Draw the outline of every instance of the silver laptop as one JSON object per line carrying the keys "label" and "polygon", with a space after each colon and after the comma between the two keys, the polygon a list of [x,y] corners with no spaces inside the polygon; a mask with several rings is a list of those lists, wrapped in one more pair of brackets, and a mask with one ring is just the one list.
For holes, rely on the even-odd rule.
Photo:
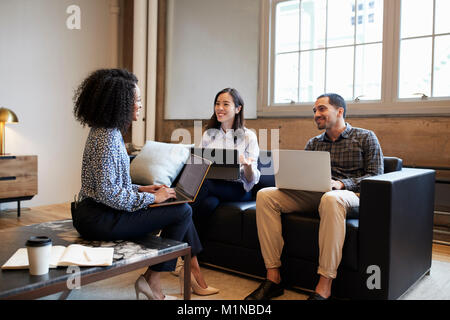
{"label": "silver laptop", "polygon": [[282,189],[302,190],[306,191],[325,192],[331,191],[331,169],[330,156],[329,152],[319,151],[289,150],[276,150],[273,152],[274,162],[278,156],[278,170],[275,170],[275,183],[277,188]]}

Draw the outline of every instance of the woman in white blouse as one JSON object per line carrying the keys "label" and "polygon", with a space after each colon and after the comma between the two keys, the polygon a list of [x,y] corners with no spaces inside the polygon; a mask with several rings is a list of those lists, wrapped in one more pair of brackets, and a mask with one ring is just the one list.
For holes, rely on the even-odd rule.
{"label": "woman in white blouse", "polygon": [[259,183],[260,173],[257,167],[257,163],[259,155],[259,149],[256,134],[244,126],[244,102],[237,90],[232,88],[225,88],[216,95],[214,102],[214,112],[207,126],[202,138],[201,147],[205,148],[234,149],[238,150],[240,165],[240,175],[239,179],[234,181],[222,180],[206,180],[196,200],[192,205],[194,222],[199,230],[199,235],[201,236],[204,224],[218,206],[220,202],[237,201],[245,201],[251,199],[251,190],[255,184]]}

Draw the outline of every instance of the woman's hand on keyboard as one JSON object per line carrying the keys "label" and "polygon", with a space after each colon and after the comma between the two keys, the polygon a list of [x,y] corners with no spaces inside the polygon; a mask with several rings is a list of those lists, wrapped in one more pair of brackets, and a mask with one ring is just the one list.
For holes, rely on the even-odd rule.
{"label": "woman's hand on keyboard", "polygon": [[164,187],[166,188],[170,188],[168,186],[164,185],[151,185],[147,186],[140,186],[138,190],[139,192],[143,192],[155,194],[157,191]]}
{"label": "woman's hand on keyboard", "polygon": [[165,201],[171,198],[176,198],[176,194],[174,189],[170,188],[164,186],[164,187],[159,188],[154,194],[155,195],[155,199],[154,203],[160,203]]}

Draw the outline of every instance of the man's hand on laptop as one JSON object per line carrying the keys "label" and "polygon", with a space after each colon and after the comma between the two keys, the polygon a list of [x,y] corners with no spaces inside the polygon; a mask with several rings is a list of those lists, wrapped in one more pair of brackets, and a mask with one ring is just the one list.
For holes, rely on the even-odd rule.
{"label": "man's hand on laptop", "polygon": [[154,193],[155,197],[155,199],[154,203],[159,204],[157,203],[161,203],[171,198],[176,198],[176,194],[175,190],[166,186],[162,186],[159,190]]}
{"label": "man's hand on laptop", "polygon": [[332,190],[341,190],[345,189],[345,185],[340,181],[331,180],[331,186]]}

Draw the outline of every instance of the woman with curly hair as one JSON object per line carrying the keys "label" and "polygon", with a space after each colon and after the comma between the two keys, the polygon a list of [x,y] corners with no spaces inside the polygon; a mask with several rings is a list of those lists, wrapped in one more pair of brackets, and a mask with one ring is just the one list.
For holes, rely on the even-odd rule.
{"label": "woman with curly hair", "polygon": [[[129,161],[122,135],[129,127],[132,121],[137,121],[141,107],[140,91],[137,85],[138,81],[135,75],[125,70],[115,69],[103,69],[94,72],[81,83],[74,96],[74,116],[80,123],[91,127],[86,143],[83,156],[81,180],[82,184],[78,202],[72,206],[73,225],[84,239],[108,241],[135,239],[162,229],[161,237],[186,242],[191,246],[192,257],[191,262],[192,277],[203,290],[203,294],[217,294],[218,290],[207,286],[201,272],[196,256],[202,249],[192,218],[192,209],[187,204],[149,208],[150,204],[163,202],[170,198],[175,198],[175,193],[173,189],[161,185],[143,186],[132,184],[129,171]],[[175,270],[176,259],[149,267],[145,274],[140,276],[135,284],[137,299],[141,292],[150,299],[167,299],[171,297],[163,295],[160,283],[160,272]]]}

